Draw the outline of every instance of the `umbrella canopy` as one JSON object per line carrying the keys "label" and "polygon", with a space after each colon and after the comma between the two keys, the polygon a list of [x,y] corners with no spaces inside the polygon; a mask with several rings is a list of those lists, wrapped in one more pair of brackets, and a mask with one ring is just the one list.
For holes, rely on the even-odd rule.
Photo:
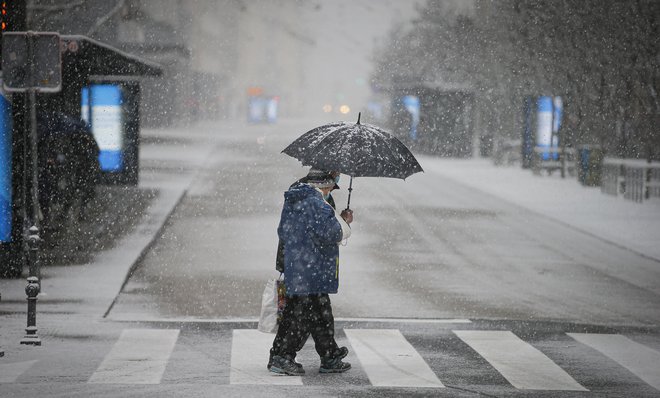
{"label": "umbrella canopy", "polygon": [[350,207],[353,177],[387,177],[404,179],[413,174],[424,170],[423,169],[408,148],[395,137],[378,127],[367,124],[360,124],[360,113],[357,123],[342,122],[327,124],[313,129],[302,135],[282,151],[284,153],[301,161],[303,165],[330,171],[337,171],[351,176],[347,209]]}
{"label": "umbrella canopy", "polygon": [[358,123],[340,122],[328,124],[313,129],[304,134],[283,150],[284,153],[301,161],[303,165],[326,170],[339,171],[352,177],[387,177],[404,179],[413,174],[423,170],[409,149],[395,137],[378,127],[367,124],[361,124],[358,116]]}

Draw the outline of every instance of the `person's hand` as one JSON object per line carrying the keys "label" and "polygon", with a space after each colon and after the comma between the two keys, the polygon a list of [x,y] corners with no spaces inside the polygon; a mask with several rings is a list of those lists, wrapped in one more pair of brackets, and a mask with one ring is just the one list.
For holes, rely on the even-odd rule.
{"label": "person's hand", "polygon": [[347,224],[351,224],[353,220],[353,211],[349,209],[346,209],[342,211],[340,215],[347,223]]}

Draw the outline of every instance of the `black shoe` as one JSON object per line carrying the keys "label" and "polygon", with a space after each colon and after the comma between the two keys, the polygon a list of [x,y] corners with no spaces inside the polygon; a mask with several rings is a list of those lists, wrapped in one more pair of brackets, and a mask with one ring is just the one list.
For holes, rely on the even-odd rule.
{"label": "black shoe", "polygon": [[350,369],[351,369],[351,364],[347,362],[344,362],[338,357],[328,360],[322,360],[321,365],[319,369],[319,373],[342,373]]}
{"label": "black shoe", "polygon": [[279,356],[274,356],[272,362],[271,366],[269,370],[274,373],[283,374],[294,376],[300,376],[305,374],[304,369],[291,359],[285,357]]}
{"label": "black shoe", "polygon": [[[272,353],[269,357],[269,360],[267,365],[267,369],[270,370],[272,366],[273,362],[273,358],[274,356]],[[301,370],[303,367],[304,366],[300,363],[296,362],[295,361],[293,358],[292,360]]]}
{"label": "black shoe", "polygon": [[344,358],[348,355],[349,351],[347,347],[340,347],[335,353],[334,357],[339,359],[343,359]]}

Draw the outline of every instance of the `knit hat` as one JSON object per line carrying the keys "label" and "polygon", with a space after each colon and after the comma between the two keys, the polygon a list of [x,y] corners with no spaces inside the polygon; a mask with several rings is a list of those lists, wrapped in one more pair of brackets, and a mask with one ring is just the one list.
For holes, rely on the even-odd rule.
{"label": "knit hat", "polygon": [[335,180],[331,173],[327,171],[313,168],[311,168],[308,174],[305,178],[305,182],[315,187],[320,188],[330,188],[335,186]]}

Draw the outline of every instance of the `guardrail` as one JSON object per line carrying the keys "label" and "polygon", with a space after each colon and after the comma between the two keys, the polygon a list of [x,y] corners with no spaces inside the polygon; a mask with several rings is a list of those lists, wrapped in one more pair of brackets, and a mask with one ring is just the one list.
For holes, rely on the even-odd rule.
{"label": "guardrail", "polygon": [[640,202],[653,198],[660,198],[660,162],[648,162],[644,160],[630,159],[604,158],[603,163],[601,186],[601,192],[614,196],[623,195],[624,199]]}

